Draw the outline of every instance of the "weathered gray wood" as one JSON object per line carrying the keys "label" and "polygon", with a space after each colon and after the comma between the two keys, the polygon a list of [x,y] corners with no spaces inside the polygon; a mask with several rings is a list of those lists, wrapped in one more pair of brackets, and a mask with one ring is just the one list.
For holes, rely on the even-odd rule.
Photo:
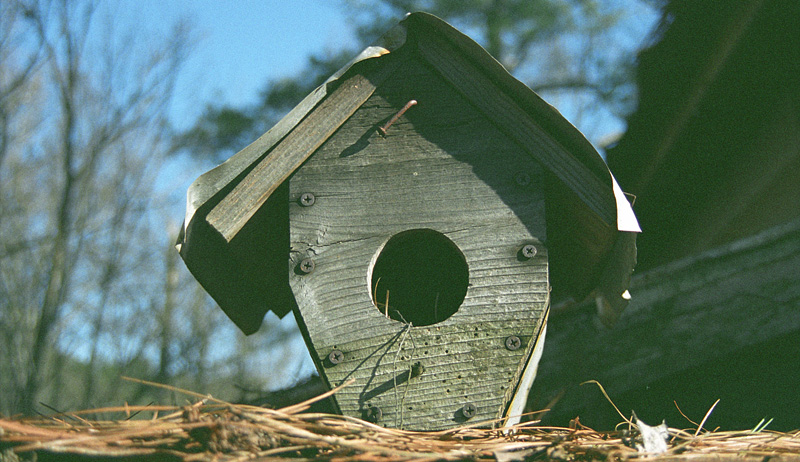
{"label": "weathered gray wood", "polygon": [[[523,158],[545,161],[548,167],[536,187],[545,189],[547,225],[552,231],[547,242],[553,293],[581,298],[603,281],[598,276],[609,257],[616,240],[614,196],[608,169],[587,140],[554,109],[508,73],[477,44],[436,17],[423,13],[411,14],[381,42],[387,48],[371,47],[323,86],[319,87],[269,132],[190,186],[186,232],[181,241],[181,253],[203,284],[238,325],[247,332],[255,330],[264,310],[286,313],[283,277],[251,277],[247,284],[238,283],[241,274],[258,274],[256,261],[268,250],[271,270],[274,258],[283,257],[288,230],[278,223],[285,215],[285,210],[267,205],[279,184],[286,184],[297,168],[325,142],[339,142],[330,137],[356,109],[366,121],[357,140],[342,146],[343,165],[358,169],[359,151],[373,143],[377,127],[387,121],[417,93],[390,102],[389,106],[360,105],[385,76],[397,69],[401,78],[408,72],[402,61],[412,55],[432,71],[425,79],[460,87],[447,90],[471,110],[463,112],[494,126],[495,134],[508,136]],[[396,127],[410,122],[429,131],[422,139],[437,145],[437,131],[447,135],[461,123],[446,111],[463,114],[452,102],[441,102],[443,117],[429,116],[423,120],[414,114],[425,114],[424,103],[415,107],[392,128],[387,139],[403,133]],[[459,161],[460,152],[483,148],[490,157],[494,146],[462,130],[460,143],[452,144],[449,153]],[[385,217],[374,215],[367,218],[388,223],[404,211],[396,203],[409,203],[402,195],[413,195],[413,190],[397,187],[393,212]],[[428,171],[441,170],[441,178],[448,178],[450,165],[431,158],[425,162]],[[525,213],[530,204],[506,199],[510,215]],[[474,198],[464,209],[479,214],[490,213],[481,208],[482,196],[459,196]],[[243,233],[258,211],[267,209],[262,222],[252,225],[253,234]],[[247,240],[261,238],[261,226],[270,228],[263,236],[273,241],[262,246]],[[506,178],[525,169],[524,162],[508,166]],[[389,182],[396,181],[389,173],[383,177],[374,174],[371,181]],[[583,196],[594,205],[586,205],[573,189],[585,188]],[[478,168],[472,172],[483,182],[488,170]],[[509,183],[498,184],[500,196]],[[245,254],[248,265],[235,261]],[[578,168],[574,178],[569,177],[572,167]],[[278,284],[260,284],[265,278]],[[418,87],[425,87],[427,81],[419,80]],[[367,83],[355,85],[364,76]]]}
{"label": "weathered gray wood", "polygon": [[288,177],[297,168],[355,112],[372,94],[381,81],[395,69],[397,62],[391,62],[384,65],[371,75],[356,74],[345,81],[302,121],[264,158],[209,212],[205,220],[229,242],[271,195]]}
{"label": "weathered gray wood", "polygon": [[608,224],[616,224],[616,210],[613,195],[600,179],[568,151],[550,136],[533,120],[507,95],[501,91],[484,74],[481,69],[470,62],[440,35],[430,34],[417,43],[422,56],[473,104],[502,131],[515,140],[527,151],[566,184],[596,214]]}
{"label": "weathered gray wood", "polygon": [[[639,388],[675,373],[721,358],[747,347],[800,330],[800,222],[792,222],[740,241],[648,271],[634,277],[630,291],[633,297],[630,305],[613,329],[598,328],[591,311],[583,310],[552,314],[544,354],[532,395],[549,395],[558,390],[592,379],[600,381],[612,397]],[[582,404],[565,400],[559,403],[560,409],[566,413]]]}
{"label": "weathered gray wood", "polygon": [[[355,378],[355,383],[337,393],[334,398],[343,413],[360,417],[370,404],[381,408],[385,425],[417,429],[448,428],[465,422],[458,410],[468,402],[478,407],[474,420],[500,419],[541,325],[548,302],[547,249],[541,244],[546,236],[542,168],[489,122],[445,82],[422,63],[406,62],[399,74],[392,77],[314,154],[290,180],[291,284],[309,337],[312,354],[331,386]],[[447,320],[428,326],[411,326],[385,317],[372,302],[368,271],[381,246],[393,235],[411,229],[432,229],[445,235],[461,250],[469,266],[469,285],[463,305]],[[376,130],[411,99],[419,101],[382,136]],[[303,258],[312,258],[317,266],[310,275],[295,274],[294,267]],[[538,253],[531,261],[518,258],[519,248],[528,243],[536,244]],[[512,334],[521,337],[523,347],[513,352],[505,348],[505,339]],[[326,356],[334,349],[343,351],[344,361],[335,366],[325,363]],[[301,207],[296,200],[308,191],[317,199],[312,207]],[[425,368],[421,376],[409,378],[409,372],[418,361]],[[520,187],[514,176],[524,171],[531,183]]]}
{"label": "weathered gray wood", "polygon": [[558,202],[560,208],[552,209],[548,220],[552,228],[563,230],[561,234],[551,234],[550,247],[554,256],[551,262],[554,290],[582,297],[592,290],[616,236],[616,207],[613,193],[598,176],[557,141],[507,94],[502,91],[484,74],[483,70],[470,61],[442,36],[435,34],[426,35],[418,43],[420,54],[432,66],[490,121],[502,132],[518,143],[524,150],[559,179],[549,184],[547,196],[551,207]]}

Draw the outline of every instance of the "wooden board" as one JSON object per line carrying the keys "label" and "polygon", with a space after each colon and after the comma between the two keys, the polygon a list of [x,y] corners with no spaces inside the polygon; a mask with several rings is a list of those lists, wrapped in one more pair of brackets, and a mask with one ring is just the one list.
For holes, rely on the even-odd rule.
{"label": "wooden board", "polygon": [[[553,312],[543,357],[531,395],[541,407],[561,390],[569,390],[553,411],[566,420],[580,414],[582,421],[591,412],[586,406],[597,405],[615,414],[595,388],[588,386],[578,388],[578,384],[588,380],[599,380],[624,412],[628,413],[634,404],[620,400],[625,394],[644,390],[660,380],[695,369],[705,376],[718,364],[726,362],[753,383],[754,388],[797,375],[797,362],[781,362],[788,354],[784,351],[761,351],[759,346],[787,336],[797,339],[800,331],[800,222],[795,221],[733,243],[634,276],[631,287],[632,301],[615,327],[607,330],[593,321],[593,308],[562,313]],[[777,417],[775,407],[785,406],[790,397],[797,403],[796,385],[782,382],[787,389],[785,396],[757,396],[760,392],[735,398],[743,402],[758,400],[759,407],[753,415],[739,417],[754,426],[762,416]],[[687,404],[672,392],[657,395],[650,396],[651,403],[641,402],[634,407],[641,416],[644,407],[658,407],[675,410],[672,399],[677,399],[685,412]],[[699,419],[720,394],[706,386],[707,396],[685,395],[703,402],[688,415]],[[796,429],[796,407],[789,406],[781,424]],[[729,376],[707,376],[707,380],[721,388],[737,378]],[[762,358],[756,363],[746,363],[736,356],[743,352],[758,352]],[[741,407],[741,403],[724,399],[714,414]],[[673,384],[674,389],[701,385],[689,382]],[[779,364],[774,370],[766,363]],[[664,414],[649,419],[663,419]],[[584,421],[588,425],[597,425],[592,421]],[[796,353],[796,339],[792,347]]]}
{"label": "wooden board", "polygon": [[555,294],[569,294],[580,299],[594,289],[617,233],[616,222],[616,205],[611,188],[593,171],[555,139],[510,96],[501,90],[481,68],[457,50],[455,46],[442,36],[420,27],[421,38],[417,41],[419,53],[442,78],[447,81],[492,124],[501,132],[516,142],[534,159],[546,168],[553,177],[548,183],[547,195],[550,227],[559,230],[550,243],[552,276]]}
{"label": "wooden board", "polygon": [[[355,378],[355,383],[334,395],[339,407],[345,414],[363,417],[369,406],[381,407],[383,425],[423,430],[448,428],[466,421],[459,409],[469,402],[478,408],[473,421],[501,418],[540,326],[548,300],[548,277],[542,168],[517,145],[510,141],[428,67],[418,61],[404,64],[290,179],[290,280],[313,354],[323,377],[333,386]],[[430,229],[446,235],[463,253],[469,267],[469,285],[464,303],[452,317],[431,326],[413,326],[385,317],[372,302],[368,270],[383,244],[394,235],[410,229]],[[382,136],[376,130],[411,99],[419,101]],[[297,274],[295,267],[304,258],[312,258],[317,266],[310,275]],[[529,260],[519,259],[519,249],[530,242],[537,247],[537,255]],[[523,347],[513,352],[505,347],[505,339],[512,334],[521,337]],[[337,365],[326,364],[325,358],[334,349],[342,351],[345,359]],[[313,207],[302,207],[297,201],[303,192],[315,195]],[[412,366],[418,362],[425,368],[421,376],[410,378]],[[523,172],[530,180],[522,187],[514,178]]]}
{"label": "wooden board", "polygon": [[448,81],[467,99],[504,133],[516,141],[544,166],[552,172],[605,222],[611,224],[616,222],[616,209],[613,194],[608,186],[586,166],[550,136],[515,103],[512,98],[499,90],[481,70],[458,52],[455,47],[438,34],[428,33],[418,44],[421,55]]}

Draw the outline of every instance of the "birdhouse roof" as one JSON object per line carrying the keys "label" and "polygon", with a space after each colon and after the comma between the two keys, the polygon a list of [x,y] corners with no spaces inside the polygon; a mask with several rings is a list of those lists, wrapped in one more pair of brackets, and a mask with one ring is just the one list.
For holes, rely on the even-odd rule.
{"label": "birdhouse roof", "polygon": [[362,105],[389,74],[401,71],[399,55],[411,53],[424,60],[504,133],[543,166],[547,174],[545,185],[548,245],[553,295],[581,299],[596,288],[609,299],[621,302],[635,262],[635,233],[641,232],[630,205],[602,158],[582,134],[551,106],[511,74],[478,44],[435,16],[413,12],[304,99],[273,128],[219,166],[199,177],[188,189],[186,217],[177,246],[189,269],[244,332],[254,332],[269,309],[281,316],[291,310],[292,300],[282,276],[264,279],[252,276],[259,272],[288,273],[284,254],[270,268],[248,256],[248,228],[254,222],[265,223],[276,239],[274,248],[259,249],[265,253],[288,253],[288,241],[283,243],[281,226],[288,226],[287,198],[281,188],[288,178]]}

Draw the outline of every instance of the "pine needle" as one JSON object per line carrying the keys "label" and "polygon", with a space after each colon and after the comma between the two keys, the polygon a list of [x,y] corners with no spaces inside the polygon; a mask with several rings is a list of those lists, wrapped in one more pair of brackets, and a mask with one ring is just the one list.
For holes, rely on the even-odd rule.
{"label": "pine needle", "polygon": [[720,399],[717,399],[713,405],[710,408],[705,415],[697,429],[694,435],[695,437],[699,434],[708,418],[711,414],[715,408],[716,406],[720,401]]}
{"label": "pine needle", "polygon": [[[126,403],[122,406],[82,411],[70,415],[119,414],[119,421],[99,421],[86,418],[71,422],[44,417],[8,419],[0,418],[0,445],[4,457],[9,451],[25,460],[43,456],[51,460],[72,460],[77,457],[110,460],[166,459],[184,462],[203,461],[233,462],[255,459],[277,461],[324,459],[342,461],[353,460],[383,462],[462,461],[491,462],[499,460],[624,460],[637,457],[638,453],[631,445],[628,432],[596,431],[580,424],[572,428],[533,426],[532,422],[515,426],[511,432],[486,427],[488,422],[476,423],[438,432],[420,432],[386,428],[353,417],[318,413],[299,414],[313,401],[325,399],[349,383],[311,400],[278,410],[234,404],[174,387],[157,384],[153,385],[198,398],[197,402],[181,406],[135,406]],[[770,422],[762,420],[754,429],[735,432],[700,432],[717,403],[708,412],[695,433],[669,429],[672,435],[670,460],[687,462],[708,457],[746,457],[757,458],[791,456],[800,453],[800,431],[790,434],[764,430]],[[129,419],[136,411],[158,412],[156,419]],[[145,385],[149,382],[132,379]]]}
{"label": "pine needle", "polygon": [[623,420],[630,425],[634,425],[632,421],[624,416],[619,409],[611,399],[607,393],[604,388],[598,381],[594,380],[591,380],[580,383],[581,386],[589,383],[593,383],[597,385],[600,389],[603,395],[614,408],[618,413]]}

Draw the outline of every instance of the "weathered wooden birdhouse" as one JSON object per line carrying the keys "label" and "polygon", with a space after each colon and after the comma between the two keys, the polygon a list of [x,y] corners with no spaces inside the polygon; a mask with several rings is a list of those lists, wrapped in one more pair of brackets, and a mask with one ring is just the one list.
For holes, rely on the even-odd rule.
{"label": "weathered wooden birdhouse", "polygon": [[499,421],[519,411],[538,359],[530,361],[541,345],[552,292],[581,299],[594,290],[613,307],[623,296],[635,256],[632,231],[639,231],[630,207],[598,154],[573,126],[466,36],[431,15],[419,13],[408,15],[397,27],[305,99],[270,131],[220,166],[199,178],[189,191],[187,218],[178,247],[189,268],[235,323],[246,333],[254,332],[270,309],[281,317],[293,309],[322,379],[332,387],[348,383],[333,398],[343,414],[370,419],[383,425],[421,430],[451,427],[466,422]]}

